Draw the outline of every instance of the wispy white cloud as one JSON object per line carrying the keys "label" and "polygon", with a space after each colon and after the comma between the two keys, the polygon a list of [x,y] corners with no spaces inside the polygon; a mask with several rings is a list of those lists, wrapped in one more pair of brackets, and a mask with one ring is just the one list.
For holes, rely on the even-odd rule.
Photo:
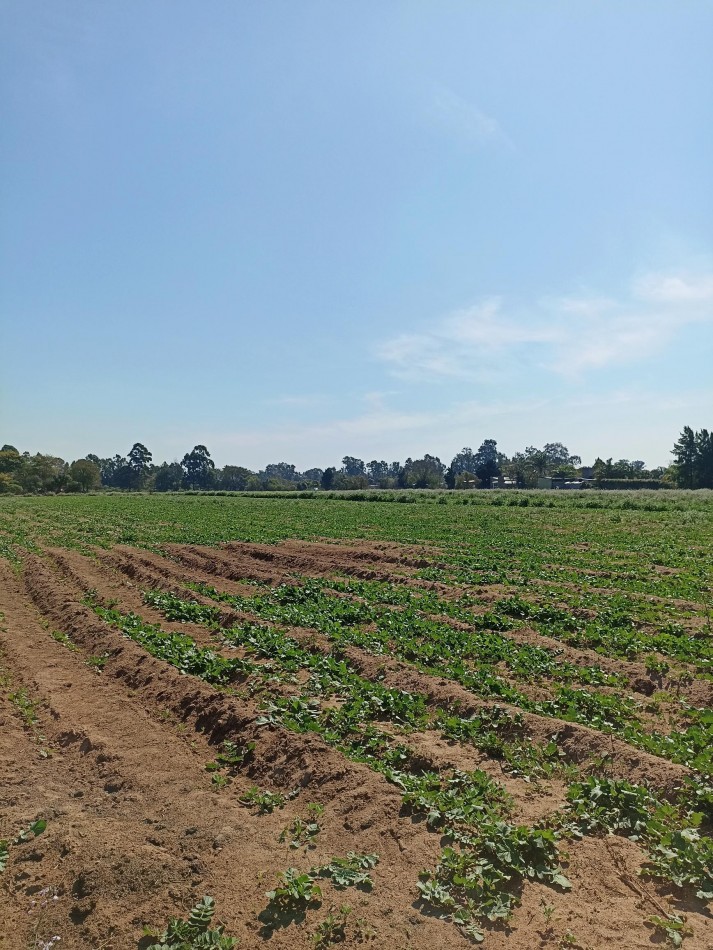
{"label": "wispy white cloud", "polygon": [[[706,424],[706,407],[713,403],[713,389],[682,389],[672,393],[628,384],[609,391],[583,394],[565,400],[549,395],[507,398],[486,392],[483,398],[457,398],[438,408],[397,409],[385,402],[377,407],[369,406],[368,393],[362,399],[366,409],[315,424],[267,425],[239,431],[196,432],[212,451],[217,464],[244,464],[257,470],[269,462],[287,460],[301,468],[339,464],[343,455],[350,454],[368,460],[373,458],[400,459],[429,452],[447,461],[464,445],[476,447],[483,438],[496,437],[502,450],[510,454],[528,445],[560,440],[590,462],[596,455],[645,459],[650,465],[665,464],[671,447],[685,417],[695,428]],[[178,447],[186,445],[185,432],[176,443]]]}
{"label": "wispy white cloud", "polygon": [[316,407],[327,403],[328,397],[324,394],[286,394],[284,395],[271,398],[265,400],[266,405],[288,408],[296,408],[300,409]]}
{"label": "wispy white cloud", "polygon": [[445,86],[440,85],[433,90],[429,105],[429,114],[440,125],[456,136],[478,146],[496,143],[509,144],[509,140],[497,119],[487,114],[472,102]]}
{"label": "wispy white cloud", "polygon": [[571,379],[610,366],[641,362],[662,351],[688,324],[713,321],[713,273],[692,275],[648,273],[635,278],[620,299],[591,294],[545,298],[509,309],[501,298],[489,298],[472,307],[443,316],[428,331],[399,335],[378,344],[374,356],[388,365],[393,375],[405,379],[460,379],[486,382],[520,372],[525,367],[552,372]]}

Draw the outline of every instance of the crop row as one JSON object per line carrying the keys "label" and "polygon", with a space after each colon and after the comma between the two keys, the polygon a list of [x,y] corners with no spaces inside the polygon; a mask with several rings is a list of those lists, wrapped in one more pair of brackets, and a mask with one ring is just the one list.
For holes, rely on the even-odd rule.
{"label": "crop row", "polygon": [[[619,785],[609,786],[611,802],[599,809],[601,793],[593,791],[592,783],[576,783],[569,789],[567,809],[540,827],[513,825],[508,819],[512,801],[506,792],[483,772],[442,772],[428,767],[406,746],[375,727],[381,721],[405,730],[424,728],[429,722],[424,696],[390,688],[358,676],[343,659],[305,649],[278,631],[250,625],[232,632],[241,646],[263,657],[269,656],[279,679],[281,654],[289,647],[283,672],[289,678],[297,668],[309,669],[309,681],[299,693],[287,696],[274,693],[265,697],[265,711],[255,725],[266,727],[279,725],[298,732],[314,732],[350,758],[367,764],[401,789],[405,811],[424,816],[429,826],[449,839],[436,869],[424,873],[419,885],[421,898],[478,940],[483,939],[482,923],[509,917],[526,880],[534,879],[567,889],[570,885],[561,869],[557,843],[561,837],[602,831],[631,832],[626,819],[629,800]],[[708,900],[711,883],[707,869],[712,842],[696,830],[703,817],[684,805],[664,805],[634,785],[643,829],[634,827],[651,852],[647,874],[697,888],[699,897]],[[88,602],[100,617],[178,668],[212,682],[225,683],[226,669],[211,664],[216,654],[199,647],[184,634],[171,633],[112,607],[104,607],[94,598]],[[155,592],[146,598],[170,616],[177,610],[187,611],[196,621],[198,612],[212,609]],[[261,629],[269,633],[266,641],[259,640]],[[338,697],[338,705],[319,702]],[[195,656],[205,656],[205,665],[195,662]],[[244,660],[234,670],[245,674]],[[200,619],[205,622],[211,615],[202,612]]]}
{"label": "crop row", "polygon": [[[485,629],[462,628],[435,620],[407,607],[394,611],[375,609],[373,605],[330,595],[321,590],[318,581],[299,586],[280,585],[249,597],[229,595],[207,585],[191,585],[201,594],[262,619],[287,625],[313,628],[330,637],[337,645],[353,645],[380,656],[387,653],[414,665],[422,671],[449,678],[480,696],[499,699],[532,713],[583,724],[621,738],[630,744],[708,774],[713,767],[713,711],[690,708],[684,711],[689,724],[668,734],[647,730],[638,715],[636,702],[615,692],[605,693],[564,685],[554,685],[552,699],[531,699],[498,672],[501,663],[521,677],[541,684],[545,676],[556,674],[561,667],[567,675],[572,664],[559,664],[552,651],[517,643],[486,627],[493,621],[488,614],[472,619]],[[197,605],[204,622],[218,623],[220,611]],[[172,619],[188,619],[174,612]]]}

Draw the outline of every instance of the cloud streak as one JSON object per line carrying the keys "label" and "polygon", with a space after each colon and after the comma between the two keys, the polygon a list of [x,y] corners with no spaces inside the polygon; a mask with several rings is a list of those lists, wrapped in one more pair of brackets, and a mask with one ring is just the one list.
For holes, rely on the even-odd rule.
{"label": "cloud streak", "polygon": [[430,101],[430,115],[441,126],[457,137],[479,147],[492,144],[510,144],[509,139],[496,119],[481,110],[472,102],[459,95],[447,86],[438,86],[433,92]]}
{"label": "cloud streak", "polygon": [[620,300],[588,294],[540,299],[528,306],[509,309],[500,297],[489,298],[472,307],[446,315],[426,332],[399,335],[384,341],[375,348],[375,357],[386,364],[393,375],[405,379],[492,381],[522,370],[526,366],[572,379],[613,366],[640,362],[657,354],[689,324],[713,322],[713,274],[692,275],[649,273],[636,277]]}

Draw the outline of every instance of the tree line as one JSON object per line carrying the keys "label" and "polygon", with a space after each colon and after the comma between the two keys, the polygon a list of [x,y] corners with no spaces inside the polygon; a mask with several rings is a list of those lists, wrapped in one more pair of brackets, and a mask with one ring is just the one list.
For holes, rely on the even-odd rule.
{"label": "tree line", "polygon": [[485,439],[476,452],[466,446],[446,465],[438,456],[426,454],[421,458],[390,462],[345,456],[339,466],[301,470],[286,462],[273,463],[256,472],[236,464],[217,469],[206,446],[198,444],[179,461],[154,464],[152,454],[144,444],[136,442],[125,456],[102,458],[92,454],[69,463],[53,455],[23,453],[7,443],[0,450],[0,493],[37,494],[59,492],[85,492],[103,489],[159,492],[189,490],[262,491],[323,489],[330,490],[377,488],[473,489],[499,487],[533,488],[545,476],[565,482],[583,478],[590,484],[602,488],[651,487],[713,488],[713,435],[704,429],[696,433],[687,425],[672,450],[673,462],[670,466],[648,469],[643,461],[596,459],[592,466],[582,466],[581,459],[560,442],[548,443],[541,448],[530,446],[510,457],[498,451],[496,439]]}

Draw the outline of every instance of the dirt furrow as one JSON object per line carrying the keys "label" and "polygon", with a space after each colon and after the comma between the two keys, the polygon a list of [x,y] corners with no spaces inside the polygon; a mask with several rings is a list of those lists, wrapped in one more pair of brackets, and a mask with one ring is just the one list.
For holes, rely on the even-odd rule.
{"label": "dirt furrow", "polygon": [[[101,678],[86,668],[77,655],[51,640],[37,622],[23,643],[13,635],[13,642],[32,667],[32,643],[42,636],[44,648],[62,668],[61,684],[34,673],[39,690],[48,696],[53,719],[62,722],[62,733],[77,735],[80,749],[85,739],[120,763],[121,775],[112,794],[123,822],[132,807],[143,830],[149,801],[165,828],[171,820],[185,838],[187,826],[199,829],[189,834],[197,868],[194,894],[201,888],[218,899],[233,930],[247,947],[258,945],[257,914],[265,905],[264,891],[287,866],[304,862],[275,840],[290,814],[300,813],[300,804],[314,800],[326,805],[325,834],[310,861],[327,860],[350,840],[353,848],[380,853],[373,895],[357,899],[362,912],[390,946],[406,945],[406,931],[412,946],[437,946],[447,925],[413,912],[411,906],[420,869],[435,862],[440,842],[420,824],[400,816],[401,796],[395,788],[364,766],[348,762],[313,735],[295,735],[280,729],[255,730],[253,706],[240,703],[146,655],[136,644],[113,635],[75,600],[70,589],[40,559],[31,558],[27,571],[27,590],[44,615],[89,651],[108,650],[111,654]],[[204,766],[211,754],[205,740],[218,741],[226,737],[243,742],[255,736],[258,748],[235,785],[257,784],[280,790],[301,789],[298,797],[285,812],[256,819],[237,803],[237,787],[213,793]],[[191,731],[202,755],[180,753],[181,741],[166,742],[167,725],[153,720],[160,709]],[[270,944],[276,947],[311,946],[308,931],[275,931]],[[171,853],[180,852],[180,845],[163,829],[158,837]],[[12,630],[28,626],[13,610]],[[159,920],[176,906],[164,898]],[[457,933],[447,929],[454,946],[465,945]],[[117,911],[107,911],[105,919],[116,919]]]}
{"label": "dirt furrow", "polygon": [[[583,725],[521,711],[507,704],[484,701],[452,681],[418,671],[409,664],[383,656],[374,656],[357,647],[346,647],[341,650],[356,672],[370,679],[380,679],[388,686],[424,694],[431,706],[444,709],[457,708],[462,717],[476,716],[484,709],[499,705],[513,713],[522,713],[526,735],[532,742],[547,743],[554,734],[558,734],[558,743],[567,760],[578,764],[586,770],[588,764],[606,761],[608,770],[613,776],[646,783],[668,796],[680,787],[690,770],[632,747],[625,742]],[[327,637],[308,629],[290,628],[289,633],[300,641],[325,652],[333,648]],[[223,611],[226,626],[243,619],[245,615]],[[167,571],[160,575],[171,587],[171,574]],[[151,571],[142,576],[147,580],[151,580]],[[195,597],[201,602],[210,603],[205,598]],[[83,556],[71,555],[75,561]],[[188,625],[180,625],[186,631]]]}

